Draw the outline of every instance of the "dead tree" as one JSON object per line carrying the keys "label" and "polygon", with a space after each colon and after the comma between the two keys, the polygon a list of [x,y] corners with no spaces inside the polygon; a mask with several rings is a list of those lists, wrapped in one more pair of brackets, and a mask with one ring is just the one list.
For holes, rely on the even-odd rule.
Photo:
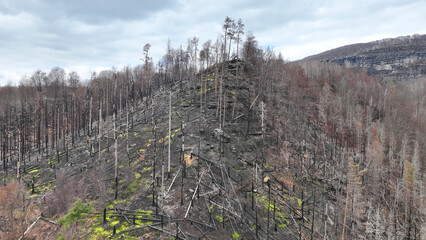
{"label": "dead tree", "polygon": [[172,113],[171,98],[171,90],[169,93],[169,123],[168,140],[168,166],[167,170],[168,174],[170,174],[170,170],[171,154],[171,117]]}
{"label": "dead tree", "polygon": [[99,111],[99,115],[98,126],[99,124],[98,131],[98,137],[99,141],[98,146],[98,161],[101,161],[101,148],[102,132],[103,134],[102,129],[102,103],[100,103]]}
{"label": "dead tree", "polygon": [[115,105],[114,106],[113,118],[114,134],[114,138],[115,144],[114,142],[115,150],[115,154],[114,152],[115,158],[115,199],[119,198],[118,197],[118,139],[117,134],[116,121],[117,109]]}

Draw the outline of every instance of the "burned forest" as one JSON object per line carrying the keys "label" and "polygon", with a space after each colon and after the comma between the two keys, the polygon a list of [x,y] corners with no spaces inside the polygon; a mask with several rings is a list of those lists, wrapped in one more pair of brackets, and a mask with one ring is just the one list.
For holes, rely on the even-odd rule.
{"label": "burned forest", "polygon": [[424,239],[426,235],[425,181],[424,176],[426,152],[426,82],[423,77],[410,81],[394,81],[384,82],[362,69],[353,69],[330,62],[318,61],[289,62],[271,49],[261,47],[253,33],[245,33],[243,21],[225,18],[218,40],[201,43],[195,36],[175,49],[169,41],[164,55],[156,64],[152,61],[149,42],[140,48],[141,65],[94,72],[89,80],[83,82],[77,73],[55,67],[48,73],[38,70],[17,86],[0,87],[0,239],[346,239]]}

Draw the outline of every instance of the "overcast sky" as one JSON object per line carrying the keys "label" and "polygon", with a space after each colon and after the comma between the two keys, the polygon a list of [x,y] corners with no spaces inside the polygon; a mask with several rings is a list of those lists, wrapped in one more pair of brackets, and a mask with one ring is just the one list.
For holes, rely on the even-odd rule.
{"label": "overcast sky", "polygon": [[187,38],[195,36],[200,37],[200,44],[209,39],[215,40],[221,31],[221,26],[226,16],[236,19],[241,18],[245,26],[245,32],[252,31],[261,45],[265,47],[270,46],[277,52],[281,52],[286,60],[295,60],[333,48],[352,43],[363,42],[417,33],[426,35],[426,1],[394,0],[328,0],[316,1],[289,0],[283,1],[240,0],[236,1],[224,0],[207,1],[199,0],[159,0],[153,1],[131,0],[112,1],[90,0],[0,0],[0,86],[10,82],[17,84],[24,75],[30,76],[38,67],[48,73],[52,67],[59,66],[68,71],[76,71],[84,78],[89,77],[91,72],[109,69],[113,66],[120,68],[126,65],[135,66],[140,63],[143,45],[149,42],[152,46],[150,54],[156,62],[164,54],[168,38],[175,47],[186,43]]}

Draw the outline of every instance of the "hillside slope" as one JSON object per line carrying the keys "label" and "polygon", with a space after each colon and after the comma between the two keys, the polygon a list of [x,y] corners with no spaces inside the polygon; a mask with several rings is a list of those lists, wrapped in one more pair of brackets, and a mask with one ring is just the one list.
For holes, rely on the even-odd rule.
{"label": "hillside slope", "polygon": [[[26,198],[33,203],[33,219],[39,214],[54,220],[63,215],[70,204],[80,198],[93,206],[95,211],[81,220],[82,228],[75,225],[60,229],[52,223],[40,221],[26,234],[28,238],[43,239],[51,234],[67,238],[83,238],[96,239],[119,238],[168,239],[170,235],[178,239],[245,239],[264,238],[279,239],[285,236],[295,238],[307,230],[299,229],[306,224],[309,230],[309,221],[304,214],[309,203],[301,203],[304,199],[294,192],[299,186],[292,182],[303,180],[293,176],[292,172],[267,163],[266,158],[267,146],[276,145],[276,136],[270,136],[272,129],[268,126],[268,135],[262,133],[258,108],[260,98],[251,97],[253,113],[247,118],[247,101],[253,87],[247,79],[234,76],[235,62],[222,74],[211,69],[200,74],[194,81],[186,80],[169,88],[163,88],[155,92],[152,97],[132,107],[128,119],[125,111],[118,111],[116,124],[112,115],[101,122],[94,122],[91,137],[86,135],[84,129],[77,132],[75,143],[69,138],[62,138],[54,149],[32,150],[24,166],[20,180],[28,186]],[[226,117],[220,131],[220,118],[215,116],[224,110],[217,108],[214,86],[219,74],[223,76],[226,107]],[[17,160],[12,158],[6,172],[2,172],[2,177],[5,182],[16,172]],[[170,98],[171,102],[171,141],[170,172],[168,172],[168,125]],[[202,76],[207,88],[201,109],[200,104],[201,89],[199,81]],[[118,179],[115,178],[114,155],[118,156]],[[117,137],[117,148],[114,141],[114,131]],[[264,179],[268,174],[270,180],[267,184]],[[312,184],[306,183],[306,188]]]}
{"label": "hillside slope", "polygon": [[383,77],[390,80],[406,81],[412,79],[421,78],[426,75],[426,35],[414,35],[412,36],[401,37],[390,39],[386,39],[365,43],[354,44],[341,47],[311,56],[304,58],[303,61],[324,61],[337,63],[340,65],[345,65],[350,68],[359,69],[364,69],[368,74]]}
{"label": "hillside slope", "polygon": [[[25,238],[32,239],[60,238],[71,239],[315,239],[365,236],[365,238],[422,236],[424,215],[424,198],[420,193],[425,180],[423,176],[425,147],[424,135],[426,100],[423,94],[425,88],[407,89],[401,87],[401,91],[412,91],[412,100],[393,90],[385,95],[380,83],[361,72],[356,73],[329,63],[305,70],[297,64],[275,59],[262,69],[256,63],[230,62],[219,64],[186,79],[165,84],[140,101],[115,109],[117,116],[106,115],[101,119],[59,139],[55,144],[29,150],[22,163],[18,161],[20,154],[10,155],[0,174],[10,193],[7,201],[0,201],[6,209],[14,209],[10,215],[3,215],[0,227],[7,238],[16,238],[26,231]],[[13,185],[18,167],[21,187]],[[240,64],[240,71],[236,72],[236,64]],[[383,105],[383,96],[387,97],[387,103]]]}

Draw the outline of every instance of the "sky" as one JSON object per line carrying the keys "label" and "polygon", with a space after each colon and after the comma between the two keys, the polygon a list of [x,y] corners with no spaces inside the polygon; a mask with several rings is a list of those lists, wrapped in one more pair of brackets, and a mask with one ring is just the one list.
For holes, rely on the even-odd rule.
{"label": "sky", "polygon": [[320,1],[286,0],[217,0],[213,1],[195,0],[157,0],[153,1],[131,0],[112,1],[108,0],[0,0],[0,86],[10,83],[17,85],[24,76],[31,76],[34,71],[40,69],[48,73],[53,67],[59,66],[68,72],[75,71],[81,75],[82,79],[89,78],[93,71],[99,72],[113,67],[135,66],[141,63],[143,45],[151,43],[150,55],[156,63],[164,53],[169,38],[173,47],[185,46],[188,38],[199,37],[200,45],[209,39],[214,41],[221,33],[221,27],[226,16],[236,20],[241,18],[245,26],[245,32],[253,32],[260,46],[273,48],[276,53],[280,52],[286,60],[296,60],[337,47],[353,43],[366,42],[387,38],[416,34],[426,34],[426,0],[324,0]]}

